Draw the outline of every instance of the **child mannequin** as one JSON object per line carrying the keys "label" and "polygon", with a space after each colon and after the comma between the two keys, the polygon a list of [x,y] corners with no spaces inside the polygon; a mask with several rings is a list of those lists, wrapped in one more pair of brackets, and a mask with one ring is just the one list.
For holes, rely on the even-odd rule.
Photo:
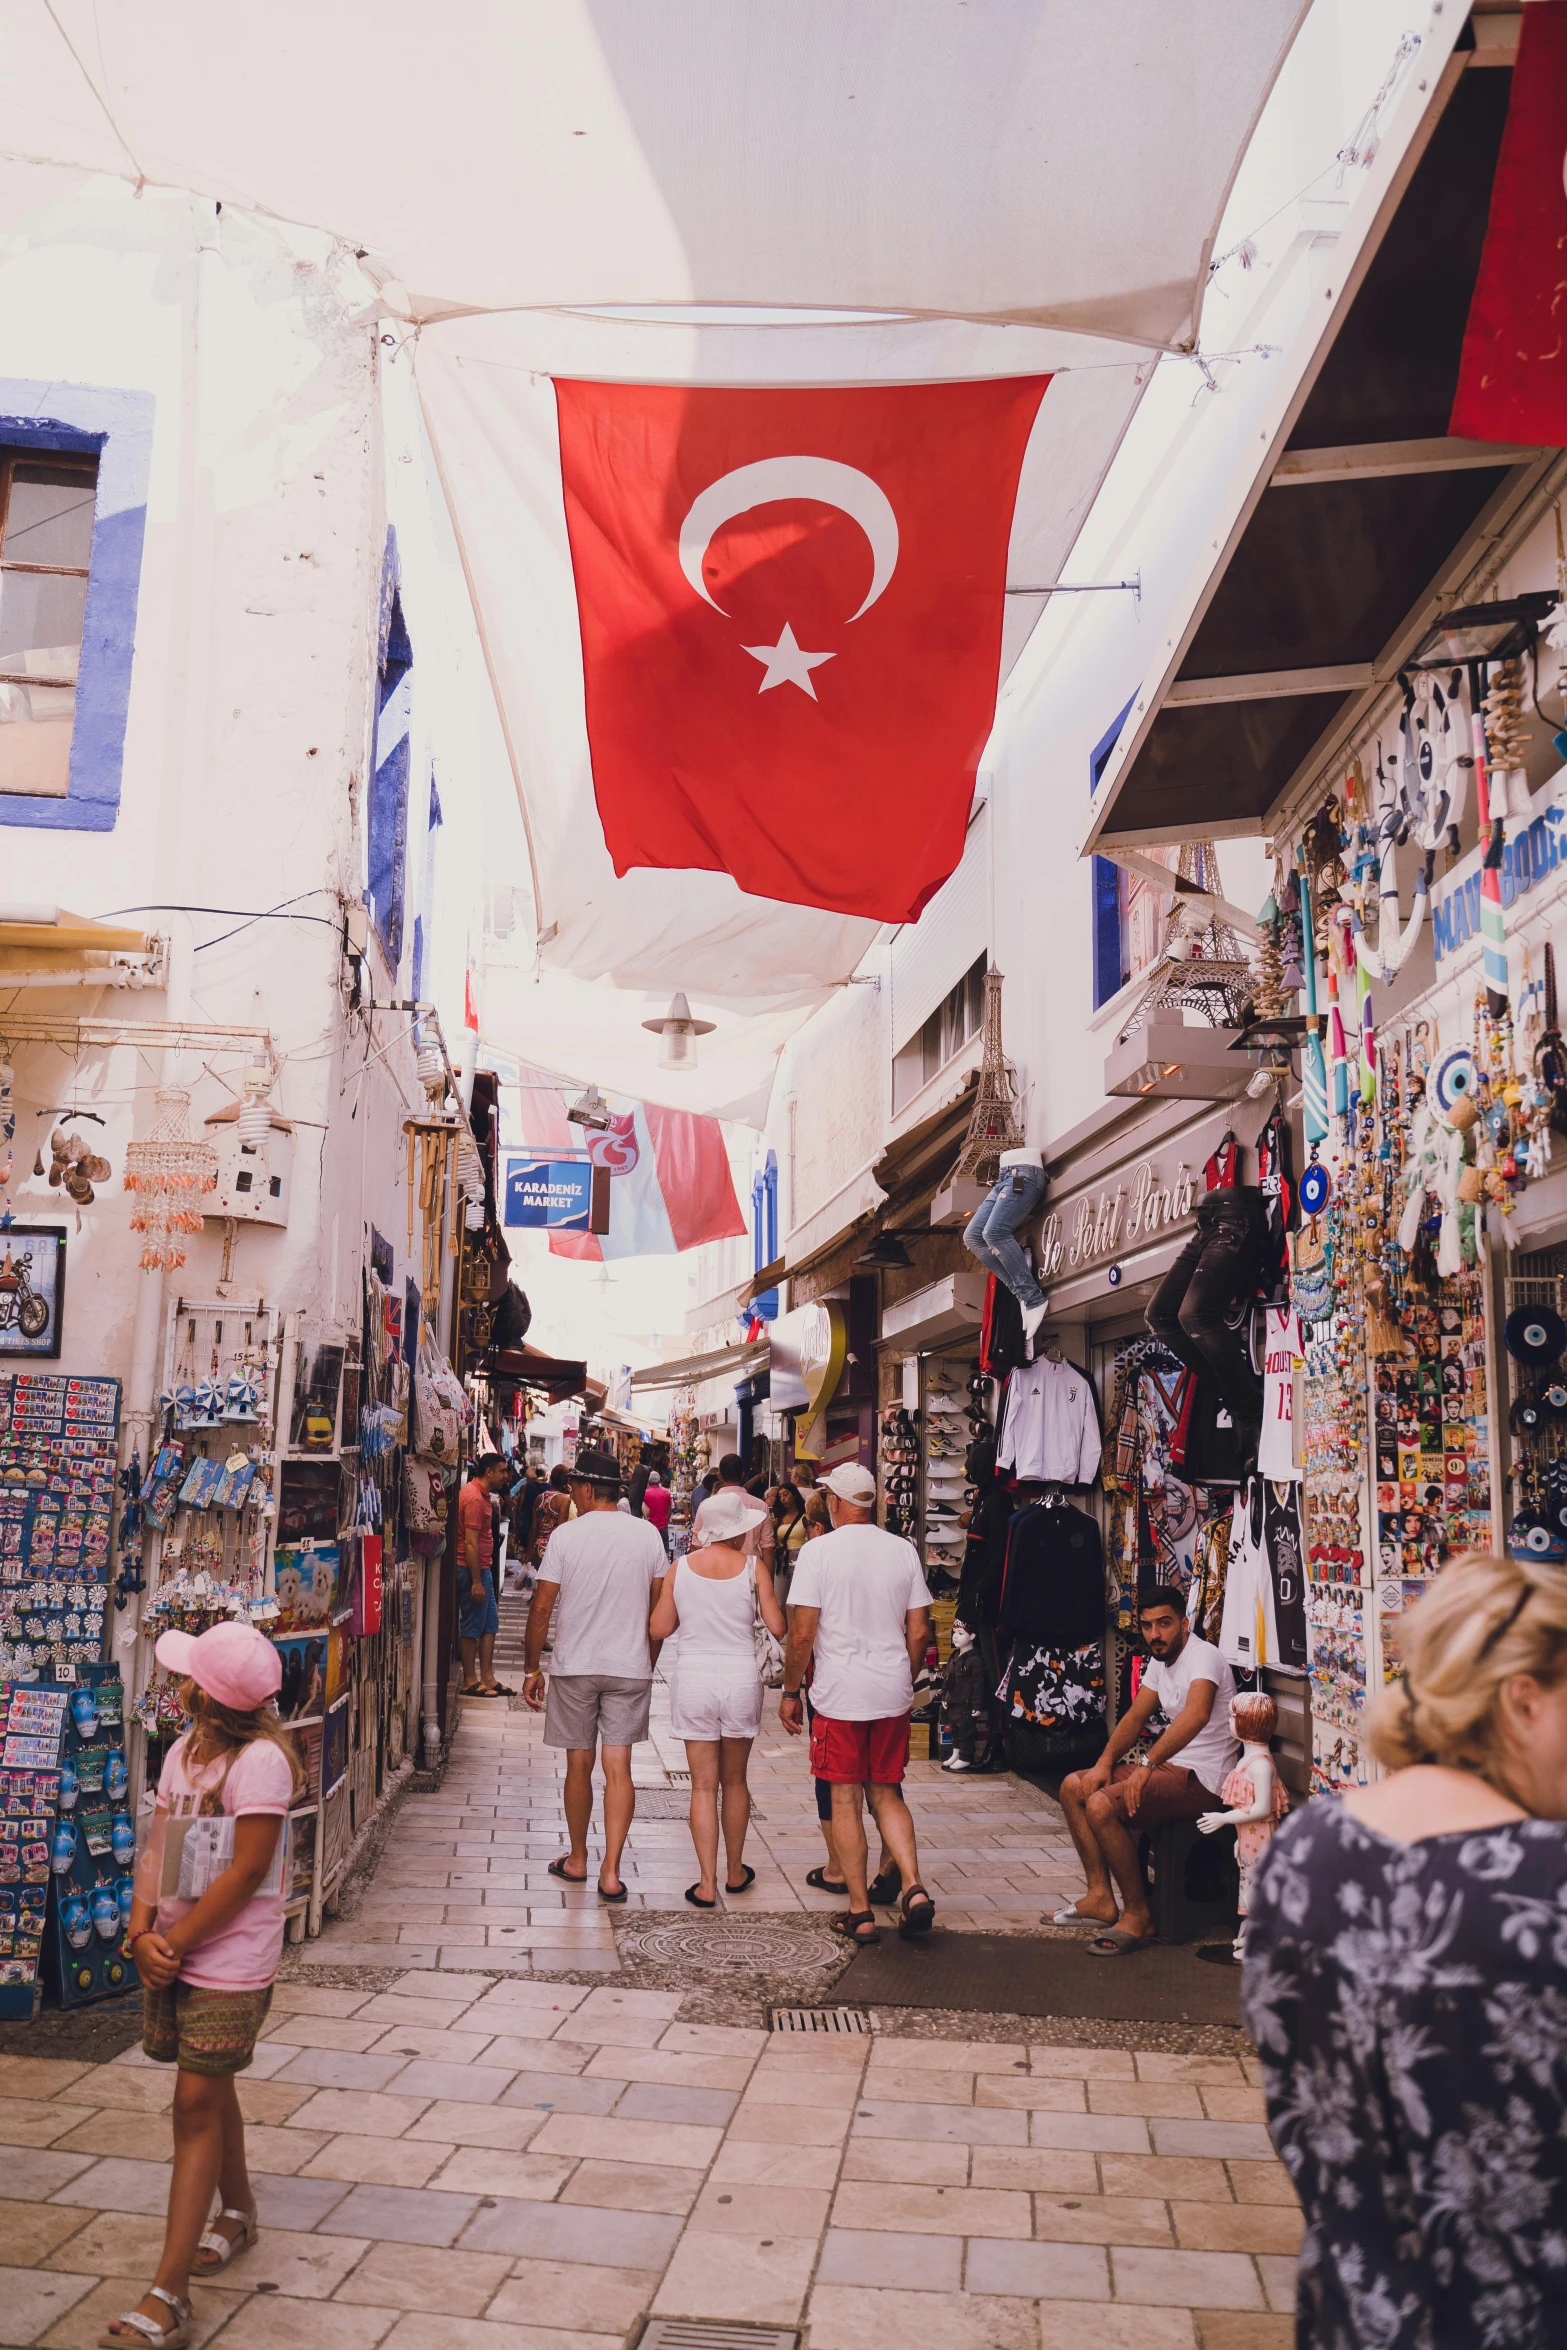
{"label": "child mannequin", "polygon": [[1243,1958],[1251,1879],[1256,1863],[1271,1840],[1276,1824],[1288,1811],[1288,1795],[1271,1756],[1270,1743],[1277,1730],[1277,1707],[1271,1696],[1258,1692],[1238,1695],[1231,1707],[1232,1728],[1243,1743],[1243,1755],[1220,1789],[1223,1802],[1232,1808],[1200,1814],[1196,1825],[1204,1835],[1230,1825],[1236,1828],[1240,1883],[1238,1904],[1241,1925],[1232,1950],[1236,1960]]}

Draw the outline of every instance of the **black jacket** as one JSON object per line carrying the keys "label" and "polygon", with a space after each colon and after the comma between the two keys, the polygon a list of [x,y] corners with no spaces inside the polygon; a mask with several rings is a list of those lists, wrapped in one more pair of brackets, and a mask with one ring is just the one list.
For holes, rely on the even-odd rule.
{"label": "black jacket", "polygon": [[1008,1526],[997,1635],[999,1645],[1030,1643],[1072,1651],[1102,1637],[1106,1627],[1107,1607],[1101,1534],[1095,1520],[1069,1505],[1033,1503],[1013,1515]]}

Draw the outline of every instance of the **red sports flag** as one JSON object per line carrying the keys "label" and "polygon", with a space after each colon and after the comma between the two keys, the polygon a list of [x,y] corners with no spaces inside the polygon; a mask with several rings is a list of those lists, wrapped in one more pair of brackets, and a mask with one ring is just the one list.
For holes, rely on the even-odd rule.
{"label": "red sports flag", "polygon": [[1048,376],[971,383],[834,389],[710,389],[557,382],[563,489],[581,624],[587,723],[598,810],[617,876],[635,867],[723,870],[757,896],[896,922],[914,918],[960,859],[979,756],[995,716],[1009,535],[1021,463]]}
{"label": "red sports flag", "polygon": [[1533,0],[1522,10],[1522,30],[1478,277],[1470,306],[1450,430],[1455,435],[1527,445],[1567,446],[1567,187],[1564,183],[1564,146],[1567,142],[1567,0]]}
{"label": "red sports flag", "polygon": [[686,1251],[714,1239],[745,1236],[747,1226],[736,1195],[720,1120],[612,1094],[608,1130],[585,1129],[569,1122],[559,1081],[526,1064],[519,1065],[521,1125],[529,1147],[575,1157],[585,1154],[609,1175],[609,1231],[602,1236],[570,1231],[550,1232],[551,1254],[594,1260]]}

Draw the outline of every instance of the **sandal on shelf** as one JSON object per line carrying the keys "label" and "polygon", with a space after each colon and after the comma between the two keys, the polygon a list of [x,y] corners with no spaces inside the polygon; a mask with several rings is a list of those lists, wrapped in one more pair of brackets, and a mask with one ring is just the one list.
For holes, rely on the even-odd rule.
{"label": "sandal on shelf", "polygon": [[685,1889],[684,1899],[693,1906],[706,1912],[717,1908],[716,1897],[712,1899],[701,1897],[697,1885]]}
{"label": "sandal on shelf", "polygon": [[733,1896],[747,1891],[755,1881],[756,1873],[754,1867],[748,1864],[742,1864],[743,1870],[742,1882],[738,1885],[729,1885],[726,1879],[725,1891]]}
{"label": "sandal on shelf", "polygon": [[895,1903],[901,1889],[901,1868],[897,1863],[891,1863],[871,1880],[868,1889],[868,1900],[874,1906],[890,1906]]}
{"label": "sandal on shelf", "polygon": [[229,2238],[214,2224],[200,2237],[192,2273],[199,2276],[209,2276],[217,2273],[257,2241],[259,2234],[258,2210],[254,2203],[248,2212],[235,2207],[224,2207],[217,2215],[218,2220],[240,2222],[242,2233],[236,2238]]}
{"label": "sandal on shelf", "polygon": [[832,1882],[827,1875],[825,1865],[814,1868],[807,1872],[805,1883],[810,1888],[841,1897],[847,1893],[846,1882]]}
{"label": "sandal on shelf", "polygon": [[[134,2329],[153,2350],[184,2350],[189,2341],[193,2315],[192,2304],[155,2284],[144,2297],[162,2301],[173,2312],[174,2324],[168,2328],[162,2327],[157,2320],[136,2309],[125,2312],[113,2322],[121,2327]],[[105,2332],[99,2339],[99,2350],[127,2350],[128,2335]]]}
{"label": "sandal on shelf", "polygon": [[[933,1899],[922,1885],[916,1881],[903,1894],[900,1907],[899,1936],[904,1939],[911,1939],[929,1932],[934,1922],[935,1908]],[[911,1907],[918,1897],[918,1906]]]}
{"label": "sandal on shelf", "polygon": [[863,1912],[848,1911],[835,1914],[829,1922],[831,1930],[841,1938],[850,1942],[859,1948],[867,1948],[879,1944],[880,1934],[873,1912],[869,1909]]}

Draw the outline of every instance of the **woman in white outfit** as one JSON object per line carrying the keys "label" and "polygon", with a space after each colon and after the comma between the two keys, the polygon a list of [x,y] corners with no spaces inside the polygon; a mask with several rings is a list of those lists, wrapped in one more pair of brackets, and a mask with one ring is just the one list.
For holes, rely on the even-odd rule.
{"label": "woman in white outfit", "polygon": [[699,1881],[685,1892],[687,1901],[702,1910],[716,1907],[720,1814],[727,1862],[725,1891],[737,1895],[754,1883],[755,1871],[742,1860],[751,1807],[746,1776],[750,1748],[761,1724],[762,1687],[753,1626],[756,1614],[779,1641],[787,1631],[765,1558],[744,1556],[745,1540],[766,1513],[763,1505],[744,1491],[724,1487],[703,1509],[703,1546],[677,1560],[661,1586],[648,1629],[654,1642],[680,1635],[672,1685],[672,1728],[686,1743],[691,1779],[690,1827],[700,1867]]}

